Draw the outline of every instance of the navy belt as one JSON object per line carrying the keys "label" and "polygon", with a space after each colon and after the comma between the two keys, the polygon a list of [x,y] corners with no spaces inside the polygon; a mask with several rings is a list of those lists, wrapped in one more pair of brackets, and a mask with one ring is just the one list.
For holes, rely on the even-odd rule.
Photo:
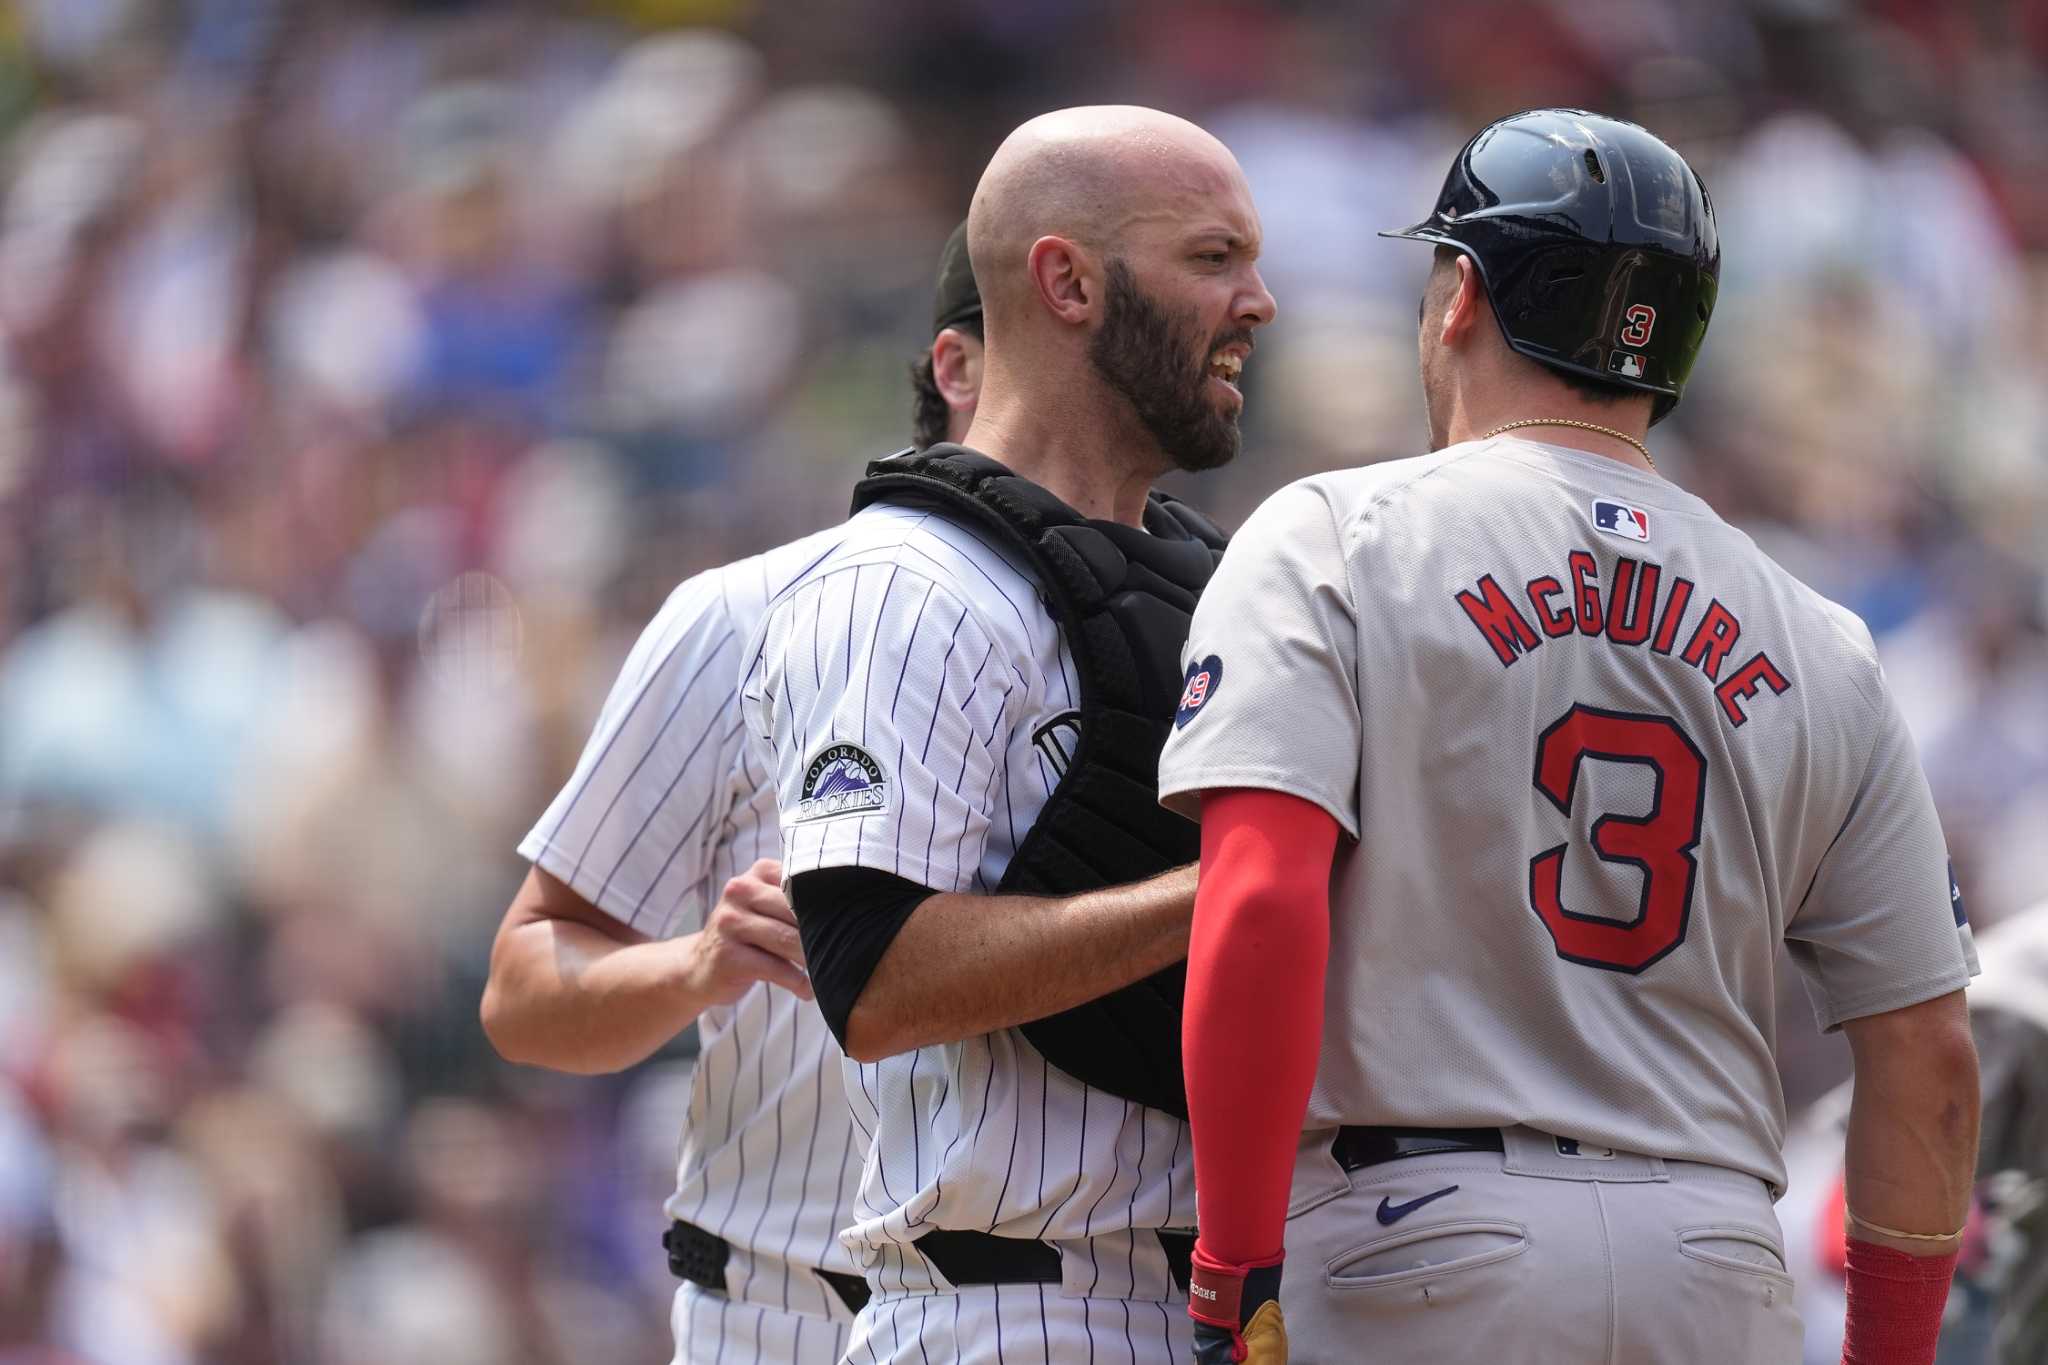
{"label": "navy belt", "polygon": [[[672,1274],[722,1296],[727,1293],[725,1268],[730,1256],[731,1247],[723,1237],[678,1219],[663,1233],[662,1242]],[[809,1266],[850,1310],[857,1314],[869,1299],[869,1288],[862,1277]]]}
{"label": "navy belt", "polygon": [[[1058,1252],[1051,1244],[1035,1239],[997,1236],[983,1232],[935,1229],[918,1238],[914,1245],[954,1286],[1015,1283],[1060,1283],[1062,1276]],[[1155,1230],[1177,1288],[1186,1293],[1190,1278],[1194,1233]]]}
{"label": "navy belt", "polygon": [[1448,1153],[1479,1152],[1504,1153],[1504,1141],[1498,1128],[1464,1129],[1436,1129],[1348,1126],[1339,1129],[1332,1146],[1332,1154],[1344,1170],[1351,1171],[1401,1158]]}

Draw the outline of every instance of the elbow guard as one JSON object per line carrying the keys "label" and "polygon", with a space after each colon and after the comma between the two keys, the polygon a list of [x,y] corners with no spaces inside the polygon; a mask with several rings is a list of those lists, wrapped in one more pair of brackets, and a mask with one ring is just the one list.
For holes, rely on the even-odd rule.
{"label": "elbow guard", "polygon": [[882,957],[913,911],[937,891],[886,872],[864,867],[832,867],[796,874],[788,883],[789,898],[796,918],[816,1002],[835,1038],[844,1049],[848,1020]]}

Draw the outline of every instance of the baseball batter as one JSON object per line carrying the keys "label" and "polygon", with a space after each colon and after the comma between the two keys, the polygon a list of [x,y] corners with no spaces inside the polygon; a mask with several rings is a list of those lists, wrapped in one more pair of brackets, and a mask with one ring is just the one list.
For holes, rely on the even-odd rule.
{"label": "baseball batter", "polygon": [[[1151,803],[1153,765],[1175,703],[1184,614],[1164,632],[1155,705],[1116,734],[1089,733],[1087,669],[1102,638],[1129,645],[1125,680],[1148,671],[1147,631],[1097,615],[1072,639],[1055,619],[1098,569],[1123,585],[1109,614],[1184,611],[1215,561],[1203,524],[1147,489],[1168,468],[1219,465],[1237,449],[1238,369],[1274,306],[1255,269],[1259,225],[1236,161],[1207,133],[1155,110],[1066,109],[1025,123],[1002,144],[978,186],[969,220],[970,249],[987,308],[984,386],[967,449],[951,448],[931,475],[879,466],[871,484],[898,485],[854,515],[827,554],[770,608],[744,692],[747,721],[774,757],[787,877],[820,1006],[850,1055],[845,1085],[858,1128],[871,1139],[847,1242],[873,1293],[855,1325],[849,1358],[864,1361],[1173,1361],[1186,1351],[1184,1277],[1194,1211],[1186,1126],[1179,1115],[1080,1077],[1086,1057],[1056,1065],[1019,1027],[1128,991],[1184,956],[1194,879],[1191,866],[1130,885],[1056,895],[1000,894],[1026,857],[1086,872],[1129,855],[1117,842],[1029,850],[1081,773],[1108,782],[1110,752],[1132,734],[1150,736],[1140,786],[1116,789],[1131,818],[1160,816],[1193,858],[1196,831]],[[1031,552],[1089,547],[1056,583],[998,532],[1026,522],[1043,533]],[[947,482],[986,516],[905,503],[910,489]]]}
{"label": "baseball batter", "polygon": [[1961,990],[1976,964],[1926,785],[1862,622],[1793,579],[1698,499],[1658,477],[1643,435],[1678,399],[1711,315],[1719,256],[1709,199],[1690,166],[1643,128],[1580,111],[1544,109],[1489,126],[1458,155],[1434,216],[1400,235],[1439,246],[1421,308],[1420,352],[1433,455],[1305,479],[1271,498],[1241,530],[1195,614],[1179,726],[1162,759],[1161,793],[1203,822],[1202,878],[1190,960],[1185,1049],[1201,1205],[1194,1298],[1205,1359],[1300,1359],[1793,1363],[1801,1337],[1774,1212],[1785,1112],[1773,1059],[1773,962],[1781,939],[1807,978],[1821,1026],[1847,1030],[1856,1062],[1856,1111],[1848,1139],[1850,1362],[1928,1362],[1967,1203],[1976,1136],[1976,1073]]}
{"label": "baseball batter", "polygon": [[[577,1072],[616,1070],[643,1060],[695,1019],[702,1039],[665,1244],[681,1283],[671,1310],[677,1361],[826,1365],[841,1358],[866,1284],[837,1236],[848,1221],[865,1139],[854,1130],[842,1088],[839,1050],[813,1004],[792,914],[781,892],[775,794],[766,766],[748,753],[737,700],[745,646],[770,601],[838,544],[835,529],[690,578],[668,600],[631,651],[572,777],[519,848],[535,865],[500,928],[483,1008],[487,1030],[506,1057]],[[942,255],[932,347],[919,367],[919,427],[937,440],[964,433],[977,393],[982,324],[962,224]]]}

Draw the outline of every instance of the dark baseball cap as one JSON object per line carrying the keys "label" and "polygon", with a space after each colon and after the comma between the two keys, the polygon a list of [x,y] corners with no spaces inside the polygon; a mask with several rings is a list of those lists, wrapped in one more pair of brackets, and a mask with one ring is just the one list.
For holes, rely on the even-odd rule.
{"label": "dark baseball cap", "polygon": [[978,323],[982,317],[983,306],[967,250],[967,223],[963,220],[950,236],[942,252],[934,301],[933,333],[971,321]]}

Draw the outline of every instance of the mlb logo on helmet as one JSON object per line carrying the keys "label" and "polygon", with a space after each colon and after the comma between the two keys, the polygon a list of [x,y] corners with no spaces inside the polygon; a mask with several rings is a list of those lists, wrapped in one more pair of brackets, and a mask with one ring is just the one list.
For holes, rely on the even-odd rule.
{"label": "mlb logo on helmet", "polygon": [[1617,351],[1611,355],[1609,367],[1612,372],[1627,378],[1642,378],[1644,371],[1643,357],[1632,353]]}
{"label": "mlb logo on helmet", "polygon": [[1647,513],[1641,509],[1617,502],[1597,499],[1592,505],[1595,524],[1598,529],[1623,538],[1641,542],[1650,540]]}

